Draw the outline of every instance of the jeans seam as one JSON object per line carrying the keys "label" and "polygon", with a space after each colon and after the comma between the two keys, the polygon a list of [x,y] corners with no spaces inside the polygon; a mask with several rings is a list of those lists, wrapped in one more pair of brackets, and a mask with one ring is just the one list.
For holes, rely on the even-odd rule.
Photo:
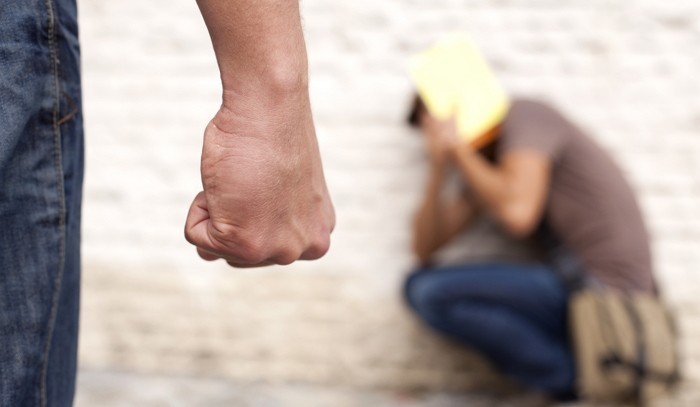
{"label": "jeans seam", "polygon": [[59,121],[61,95],[58,70],[59,62],[57,39],[57,18],[53,0],[45,0],[48,14],[48,40],[51,68],[51,77],[54,101],[52,116],[53,139],[54,145],[54,155],[56,170],[56,182],[59,210],[59,239],[58,268],[54,283],[51,307],[46,334],[40,381],[40,407],[47,407],[47,381],[48,369],[51,347],[55,325],[65,262],[65,222],[66,210],[65,206],[61,140]]}

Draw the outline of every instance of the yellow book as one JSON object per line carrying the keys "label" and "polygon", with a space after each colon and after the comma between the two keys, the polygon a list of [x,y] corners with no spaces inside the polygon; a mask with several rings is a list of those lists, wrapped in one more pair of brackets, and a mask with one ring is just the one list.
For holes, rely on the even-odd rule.
{"label": "yellow book", "polygon": [[488,135],[493,137],[491,130],[503,120],[510,108],[510,101],[508,96],[473,41],[466,34],[457,34],[447,38],[414,57],[410,64],[410,73],[419,94],[430,113],[437,118],[444,120],[454,116],[459,136],[476,147],[485,145],[491,139],[483,139]]}

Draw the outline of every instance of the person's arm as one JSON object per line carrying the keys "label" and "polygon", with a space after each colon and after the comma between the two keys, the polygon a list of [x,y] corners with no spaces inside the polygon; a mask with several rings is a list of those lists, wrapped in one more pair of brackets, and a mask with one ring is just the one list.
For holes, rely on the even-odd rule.
{"label": "person's arm", "polygon": [[459,144],[453,150],[458,166],[477,197],[483,205],[504,227],[512,235],[518,237],[525,237],[533,232],[541,218],[549,188],[551,165],[551,161],[546,155],[535,150],[521,149],[507,152],[500,158],[498,166],[491,164],[481,155],[467,145]]}
{"label": "person's arm", "polygon": [[423,199],[415,215],[413,225],[413,251],[423,265],[429,261],[434,253],[442,247],[467,226],[474,217],[476,210],[472,203],[465,195],[461,194],[457,197],[444,197],[444,191],[446,176],[452,165],[450,151],[453,142],[449,137],[445,138],[446,132],[442,123],[436,121],[426,114],[421,121],[424,133],[429,161],[429,175]]}
{"label": "person's arm", "polygon": [[544,153],[535,149],[520,148],[507,151],[499,160],[498,165],[491,164],[482,154],[472,148],[470,144],[459,140],[454,120],[440,120],[427,116],[424,120],[427,129],[436,136],[459,168],[480,206],[495,217],[509,233],[517,237],[523,237],[529,235],[540,221],[549,189],[551,165],[551,159]]}
{"label": "person's arm", "polygon": [[188,241],[195,245],[200,256],[208,260],[223,258],[233,266],[250,267],[272,264],[288,264],[299,259],[315,259],[321,257],[328,249],[335,216],[324,178],[308,96],[307,59],[297,0],[197,0],[210,34],[220,71],[223,88],[222,106],[205,129],[201,166],[203,189],[196,197],[190,209],[185,228],[185,235]]}
{"label": "person's arm", "polygon": [[462,194],[448,201],[442,196],[445,178],[446,164],[432,162],[431,168],[423,199],[414,217],[413,226],[413,252],[422,264],[428,263],[436,251],[440,249],[460,232],[465,229],[474,217],[476,211],[474,206],[469,201],[467,197]]}
{"label": "person's arm", "polygon": [[224,93],[224,105],[236,102],[236,96],[242,94],[276,94],[280,96],[292,93],[304,93],[307,89],[307,57],[301,24],[298,0],[198,0],[197,2],[210,34],[221,75]]}

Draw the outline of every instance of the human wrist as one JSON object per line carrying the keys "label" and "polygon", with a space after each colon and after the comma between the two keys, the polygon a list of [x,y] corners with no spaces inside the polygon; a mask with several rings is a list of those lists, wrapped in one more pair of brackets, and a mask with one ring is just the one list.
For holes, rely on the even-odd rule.
{"label": "human wrist", "polygon": [[445,161],[441,162],[442,163],[431,162],[429,173],[429,184],[433,186],[437,189],[441,189],[445,181],[447,174],[448,167]]}
{"label": "human wrist", "polygon": [[450,154],[452,158],[458,161],[469,161],[475,159],[473,158],[479,154],[469,143],[465,142],[459,142],[453,146],[450,150]]}
{"label": "human wrist", "polygon": [[313,134],[313,128],[308,132],[288,131],[289,126],[296,128],[312,121],[311,114],[306,73],[288,68],[273,71],[260,71],[242,70],[230,75],[230,80],[224,82],[221,108],[213,120],[213,124],[225,130],[227,134],[246,134],[273,141],[292,140],[304,134]]}
{"label": "human wrist", "polygon": [[235,98],[246,97],[258,98],[262,100],[276,99],[299,96],[308,97],[308,75],[305,67],[299,67],[293,68],[281,63],[275,68],[264,67],[259,69],[254,68],[222,70],[223,101],[224,105],[235,101]]}

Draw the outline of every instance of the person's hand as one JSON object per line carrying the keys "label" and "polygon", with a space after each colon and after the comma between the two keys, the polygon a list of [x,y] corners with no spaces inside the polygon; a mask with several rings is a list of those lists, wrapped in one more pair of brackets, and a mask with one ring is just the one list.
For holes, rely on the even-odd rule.
{"label": "person's hand", "polygon": [[252,95],[225,93],[222,107],[205,129],[201,166],[203,189],[195,198],[188,215],[185,230],[186,239],[196,246],[200,256],[207,260],[224,259],[231,265],[237,267],[253,267],[274,264],[288,264],[299,259],[310,260],[323,256],[329,248],[331,232],[335,224],[335,213],[325,184],[307,92],[306,89],[298,91],[274,92],[270,95],[263,92]]}
{"label": "person's hand", "polygon": [[451,118],[443,120],[438,119],[426,113],[421,119],[421,123],[426,136],[427,148],[429,156],[432,162],[437,163],[444,163],[451,157],[453,153],[461,144],[457,132],[455,120]]}

